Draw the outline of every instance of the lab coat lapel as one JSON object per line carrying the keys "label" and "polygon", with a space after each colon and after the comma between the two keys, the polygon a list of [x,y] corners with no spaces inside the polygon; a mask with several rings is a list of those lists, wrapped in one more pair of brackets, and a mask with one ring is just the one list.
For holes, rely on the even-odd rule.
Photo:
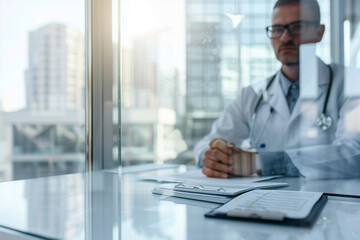
{"label": "lab coat lapel", "polygon": [[[292,121],[308,109],[315,106],[321,107],[321,108],[320,112],[322,109],[322,105],[318,106],[319,104],[319,99],[325,94],[326,94],[329,83],[329,79],[330,75],[327,65],[322,61],[318,58],[318,92],[316,97],[311,99],[307,98],[299,98],[295,106],[291,115],[291,121]],[[301,92],[301,87],[300,90]]]}
{"label": "lab coat lapel", "polygon": [[286,120],[290,118],[290,114],[288,106],[282,89],[280,83],[280,72],[278,72],[275,78],[273,83],[269,88],[267,92],[268,98],[267,100],[265,95],[264,100],[270,104],[276,112],[280,115]]}

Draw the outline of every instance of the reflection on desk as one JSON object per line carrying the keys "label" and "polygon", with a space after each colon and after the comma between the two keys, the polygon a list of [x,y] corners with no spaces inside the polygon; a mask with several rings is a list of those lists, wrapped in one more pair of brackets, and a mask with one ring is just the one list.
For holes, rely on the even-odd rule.
{"label": "reflection on desk", "polygon": [[93,239],[118,239],[118,224],[120,204],[119,197],[118,176],[110,173],[91,173],[91,177],[87,174],[74,174],[10,182],[0,184],[0,193],[2,197],[0,199],[0,225],[6,228],[14,230],[14,235],[18,231],[29,234],[29,240],[31,235],[32,236],[50,239],[87,239],[90,235],[94,237]]}

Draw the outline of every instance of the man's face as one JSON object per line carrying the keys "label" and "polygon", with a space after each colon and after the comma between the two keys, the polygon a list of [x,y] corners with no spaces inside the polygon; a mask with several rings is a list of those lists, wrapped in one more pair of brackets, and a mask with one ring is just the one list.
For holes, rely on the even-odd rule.
{"label": "man's face", "polygon": [[[291,66],[298,65],[299,61],[299,48],[300,44],[305,43],[313,43],[321,41],[324,31],[324,25],[318,25],[314,24],[308,26],[307,30],[304,34],[296,36],[291,36],[288,30],[286,28],[280,37],[281,38],[271,39],[272,45],[276,55],[277,59],[284,65]],[[273,13],[272,20],[272,25],[284,25],[298,21],[302,20],[309,21],[315,21],[315,17],[310,7],[306,4],[302,5],[298,4],[289,4],[275,8]]]}

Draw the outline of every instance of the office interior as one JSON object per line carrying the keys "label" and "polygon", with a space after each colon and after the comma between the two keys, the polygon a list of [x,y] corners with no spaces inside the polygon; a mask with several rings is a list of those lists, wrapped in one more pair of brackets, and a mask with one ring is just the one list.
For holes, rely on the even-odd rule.
{"label": "office interior", "polygon": [[[275,0],[34,0],[0,0],[0,156],[0,239],[241,239],[360,239],[360,231],[357,226],[360,221],[360,170],[350,161],[360,161],[356,152],[348,158],[341,147],[337,152],[349,165],[340,177],[307,176],[285,177],[270,180],[288,183],[284,190],[324,192],[329,198],[313,226],[308,227],[206,218],[204,214],[220,205],[216,203],[155,195],[150,191],[160,183],[152,181],[142,181],[141,177],[180,173],[200,169],[194,155],[194,147],[211,129],[214,122],[244,89],[274,75],[281,67],[265,29],[271,22]],[[360,94],[360,0],[318,0],[325,31],[320,43],[301,45],[300,59],[306,59],[300,67],[300,75],[310,77],[301,96],[310,100],[318,93],[312,87],[319,80],[310,72],[317,71],[317,56],[326,64],[335,64],[344,68],[340,77],[344,82],[343,95],[356,102]],[[348,133],[358,136],[360,129],[356,112],[343,123]],[[310,130],[302,133],[315,141],[323,132]],[[324,156],[318,152],[319,160]]]}

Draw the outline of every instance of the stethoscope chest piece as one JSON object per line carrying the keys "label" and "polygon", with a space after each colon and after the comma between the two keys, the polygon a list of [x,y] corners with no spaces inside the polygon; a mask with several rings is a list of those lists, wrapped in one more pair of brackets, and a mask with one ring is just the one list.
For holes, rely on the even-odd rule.
{"label": "stethoscope chest piece", "polygon": [[316,122],[317,126],[321,128],[324,131],[328,130],[332,125],[332,118],[330,116],[326,116],[323,112],[316,120]]}

